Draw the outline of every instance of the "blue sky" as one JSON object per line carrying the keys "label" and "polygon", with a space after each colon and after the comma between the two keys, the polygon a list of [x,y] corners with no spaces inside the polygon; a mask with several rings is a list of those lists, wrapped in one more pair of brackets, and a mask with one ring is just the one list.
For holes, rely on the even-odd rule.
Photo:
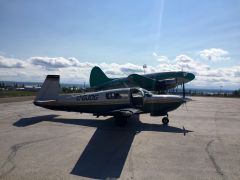
{"label": "blue sky", "polygon": [[[129,63],[141,66],[146,63],[150,67],[159,67],[158,71],[165,70],[166,66],[158,64],[174,63],[179,55],[185,55],[195,61],[210,67],[213,70],[226,70],[226,68],[237,68],[232,74],[237,75],[232,88],[240,87],[237,85],[240,62],[240,20],[240,1],[236,0],[214,0],[210,1],[206,0],[201,1],[187,0],[176,1],[170,0],[121,1],[107,0],[100,1],[94,0],[87,1],[79,0],[57,1],[18,0],[14,1],[0,0],[0,54],[4,62],[18,59],[26,62],[33,57],[47,57],[52,58],[61,57],[66,58],[73,57],[82,62],[94,63],[99,65],[104,62],[108,64],[115,63],[123,65]],[[218,54],[216,60],[199,55],[204,50],[213,55],[212,51]],[[170,62],[164,62],[160,60],[163,56],[168,58]]]}

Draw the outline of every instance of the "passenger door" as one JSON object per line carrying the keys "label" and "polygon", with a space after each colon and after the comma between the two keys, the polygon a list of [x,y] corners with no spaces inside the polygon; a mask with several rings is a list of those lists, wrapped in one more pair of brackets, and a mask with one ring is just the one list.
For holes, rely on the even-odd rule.
{"label": "passenger door", "polygon": [[144,96],[143,92],[138,89],[131,89],[130,92],[130,97],[131,105],[134,107],[138,108],[142,108],[143,106],[143,100]]}

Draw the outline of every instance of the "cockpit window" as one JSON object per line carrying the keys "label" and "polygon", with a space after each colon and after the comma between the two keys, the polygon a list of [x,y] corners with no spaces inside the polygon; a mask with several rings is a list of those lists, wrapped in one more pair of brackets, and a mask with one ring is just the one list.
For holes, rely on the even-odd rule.
{"label": "cockpit window", "polygon": [[132,97],[142,97],[143,95],[142,91],[136,89],[131,91],[133,92],[131,93],[132,95]]}
{"label": "cockpit window", "polygon": [[106,99],[123,99],[128,98],[128,92],[108,92],[110,93],[106,93]]}
{"label": "cockpit window", "polygon": [[151,93],[148,91],[143,90],[145,98],[146,97],[152,97],[152,93]]}

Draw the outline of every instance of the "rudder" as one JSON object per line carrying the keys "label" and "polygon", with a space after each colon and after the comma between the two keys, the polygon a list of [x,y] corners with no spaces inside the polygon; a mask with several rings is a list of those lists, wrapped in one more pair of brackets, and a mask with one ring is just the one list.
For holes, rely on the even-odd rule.
{"label": "rudder", "polygon": [[110,81],[111,79],[107,77],[101,69],[97,66],[96,66],[92,68],[90,75],[90,86],[93,87],[97,86],[106,82]]}
{"label": "rudder", "polygon": [[60,83],[59,85],[60,76],[58,75],[47,75],[47,76],[38,94],[35,99],[35,101],[53,100],[56,100],[58,98],[60,90]]}

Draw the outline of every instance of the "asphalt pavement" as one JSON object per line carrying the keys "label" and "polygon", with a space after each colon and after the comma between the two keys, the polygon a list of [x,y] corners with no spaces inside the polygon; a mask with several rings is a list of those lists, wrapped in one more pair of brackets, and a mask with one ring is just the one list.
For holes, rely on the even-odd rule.
{"label": "asphalt pavement", "polygon": [[180,179],[184,180],[191,179],[229,179],[238,180],[240,176],[240,99],[233,98],[193,97],[193,101],[168,114],[170,122],[168,126],[162,125],[161,117],[152,117],[148,114],[132,117],[126,127],[116,127],[112,117],[102,117],[96,118],[92,115],[68,112],[53,111],[34,106],[31,101],[13,102],[0,104],[0,179],[83,179],[87,178],[102,179],[112,179],[116,178],[125,179]]}

